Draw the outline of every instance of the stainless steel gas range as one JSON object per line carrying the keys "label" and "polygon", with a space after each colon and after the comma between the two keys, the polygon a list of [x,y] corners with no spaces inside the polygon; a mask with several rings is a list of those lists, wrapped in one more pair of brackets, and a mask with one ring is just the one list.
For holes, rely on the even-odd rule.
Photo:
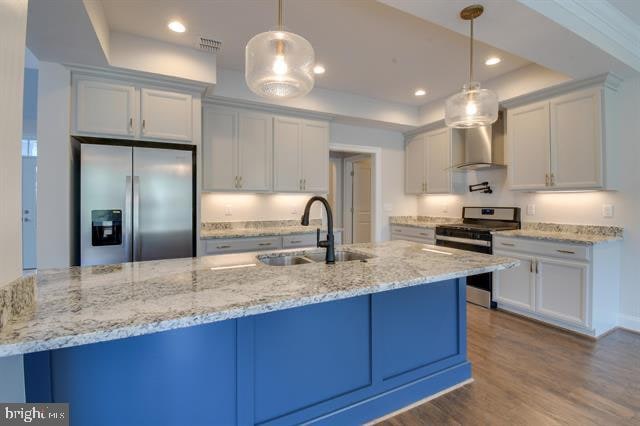
{"label": "stainless steel gas range", "polygon": [[[444,224],[436,227],[436,245],[489,254],[493,254],[493,242],[492,233],[495,231],[519,229],[521,225],[520,216],[520,208],[514,207],[463,207],[462,217],[463,221],[461,224]],[[479,305],[489,308],[494,308],[496,303],[492,301],[492,273],[487,273],[467,277],[467,301]]]}

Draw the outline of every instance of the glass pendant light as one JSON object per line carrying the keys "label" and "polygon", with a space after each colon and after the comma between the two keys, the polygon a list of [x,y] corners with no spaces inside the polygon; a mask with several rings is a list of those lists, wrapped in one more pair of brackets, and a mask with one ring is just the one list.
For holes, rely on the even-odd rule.
{"label": "glass pendant light", "polygon": [[283,19],[283,0],[278,0],[278,25],[275,30],[261,33],[254,36],[248,43],[245,50],[245,80],[251,91],[262,97],[283,99],[303,96],[310,92],[314,85],[314,75],[313,70],[315,59],[313,47],[306,39],[296,34],[284,30]]}
{"label": "glass pendant light", "polygon": [[471,128],[489,125],[497,120],[498,116],[498,99],[496,94],[492,91],[486,89],[482,89],[479,82],[474,81],[473,66],[473,29],[474,19],[480,16],[483,12],[484,8],[480,5],[473,5],[467,7],[461,11],[460,16],[462,19],[470,21],[470,52],[469,75],[469,82],[462,87],[462,91],[448,98],[445,105],[445,122],[448,127],[459,128]]}

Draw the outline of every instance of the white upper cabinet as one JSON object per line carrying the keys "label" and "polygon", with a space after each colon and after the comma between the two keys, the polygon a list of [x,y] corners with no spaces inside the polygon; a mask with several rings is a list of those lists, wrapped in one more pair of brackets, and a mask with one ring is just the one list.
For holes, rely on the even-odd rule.
{"label": "white upper cabinet", "polygon": [[303,191],[317,193],[328,193],[329,148],[329,128],[328,123],[315,121],[303,120],[302,124],[301,153],[301,177],[303,180]]}
{"label": "white upper cabinet", "polygon": [[203,128],[202,151],[203,177],[203,190],[210,191],[218,190],[222,191],[237,190],[237,121],[238,115],[236,111],[230,109],[215,107],[206,107],[203,111]]}
{"label": "white upper cabinet", "polygon": [[75,103],[76,115],[75,127],[78,132],[89,133],[97,135],[116,136],[134,136],[137,123],[137,99],[135,87],[129,85],[93,80],[81,80],[77,82]]}
{"label": "white upper cabinet", "polygon": [[[615,90],[605,84],[574,91],[533,103],[508,107],[507,122],[507,144],[509,163],[509,185],[512,190],[569,190],[592,189],[615,189],[618,178],[617,173],[616,138],[611,135],[616,126],[606,121],[613,119],[615,103]],[[506,103],[511,106],[512,101]]]}
{"label": "white upper cabinet", "polygon": [[272,123],[273,119],[271,115],[249,112],[238,112],[238,146],[237,150],[238,162],[238,185],[240,190],[259,191],[268,191],[272,189],[273,139]]}
{"label": "white upper cabinet", "polygon": [[279,117],[274,118],[274,191],[293,192],[302,190],[301,165],[301,141],[302,125],[301,120]]}
{"label": "white upper cabinet", "polygon": [[509,171],[511,189],[534,189],[545,188],[549,181],[550,149],[549,118],[549,102],[541,102],[508,110],[507,119],[507,135],[509,143],[510,162]]}
{"label": "white upper cabinet", "polygon": [[451,177],[451,130],[447,129],[441,129],[425,134],[426,168],[426,192],[432,194],[452,192]]}
{"label": "white upper cabinet", "polygon": [[74,114],[74,134],[132,139],[143,139],[187,142],[193,140],[193,98],[192,94],[144,88],[122,82],[98,79],[93,77],[74,76],[73,82],[75,91]]}
{"label": "white upper cabinet", "polygon": [[207,191],[270,191],[272,187],[272,151],[273,147],[272,128],[272,116],[265,114],[251,112],[216,106],[204,108],[202,158],[203,156],[203,189]]}
{"label": "white upper cabinet", "polygon": [[276,117],[274,121],[274,190],[284,192],[301,192],[324,193],[328,192],[329,124],[323,122],[292,118]]}
{"label": "white upper cabinet", "polygon": [[408,194],[421,194],[425,192],[425,152],[424,135],[416,135],[407,142],[405,148],[405,192]]}
{"label": "white upper cabinet", "polygon": [[442,128],[414,136],[405,144],[405,192],[409,194],[443,194],[455,192],[453,179],[452,164],[453,134],[450,128]]}
{"label": "white upper cabinet", "polygon": [[181,141],[188,141],[192,140],[192,96],[188,94],[141,88],[141,132],[143,137]]}
{"label": "white upper cabinet", "polygon": [[552,183],[554,188],[562,189],[571,188],[590,188],[603,186],[602,173],[602,135],[601,90],[587,90],[555,98],[550,101],[551,169]]}

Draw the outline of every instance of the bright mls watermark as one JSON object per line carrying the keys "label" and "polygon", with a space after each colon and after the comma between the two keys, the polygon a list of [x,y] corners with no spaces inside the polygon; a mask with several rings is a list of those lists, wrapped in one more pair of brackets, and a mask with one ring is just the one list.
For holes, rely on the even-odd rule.
{"label": "bright mls watermark", "polygon": [[69,426],[69,404],[61,403],[37,403],[33,404],[27,403],[0,403],[0,426],[28,425],[45,426]]}

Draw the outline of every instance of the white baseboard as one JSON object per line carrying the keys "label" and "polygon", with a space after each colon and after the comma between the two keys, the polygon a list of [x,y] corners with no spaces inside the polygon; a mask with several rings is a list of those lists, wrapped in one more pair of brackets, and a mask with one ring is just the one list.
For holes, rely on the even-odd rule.
{"label": "white baseboard", "polygon": [[640,333],[640,317],[632,316],[631,315],[619,314],[619,327]]}

